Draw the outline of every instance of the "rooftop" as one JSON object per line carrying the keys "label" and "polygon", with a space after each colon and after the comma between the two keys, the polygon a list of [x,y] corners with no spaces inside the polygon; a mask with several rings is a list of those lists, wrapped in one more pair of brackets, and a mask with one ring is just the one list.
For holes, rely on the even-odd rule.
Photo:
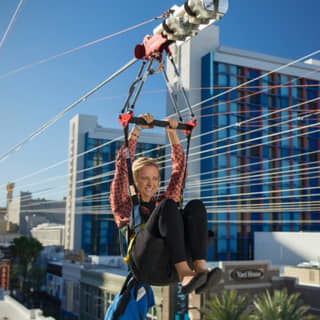
{"label": "rooftop", "polygon": [[0,292],[0,319],[13,320],[25,320],[29,319],[40,320],[48,319],[54,320],[54,318],[50,317],[46,317],[42,315],[42,311],[39,309],[34,309],[32,310],[28,309],[21,304],[17,301],[2,291],[2,295]]}

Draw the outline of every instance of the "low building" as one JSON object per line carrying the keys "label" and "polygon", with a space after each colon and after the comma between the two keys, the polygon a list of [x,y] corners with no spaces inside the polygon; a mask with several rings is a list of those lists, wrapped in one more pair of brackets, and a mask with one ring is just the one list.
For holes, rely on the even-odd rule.
{"label": "low building", "polygon": [[45,223],[37,226],[31,229],[31,231],[32,237],[37,239],[44,246],[64,246],[64,232],[65,226],[61,224],[49,223]]}
{"label": "low building", "polygon": [[42,315],[42,310],[38,309],[28,309],[6,293],[2,291],[1,293],[0,291],[0,319],[15,320],[13,319],[26,320],[54,320],[54,318],[50,317],[46,317]]}
{"label": "low building", "polygon": [[319,280],[318,275],[314,274],[313,283],[309,281],[309,285],[297,283],[297,276],[304,280],[310,276],[310,269],[306,270],[299,269],[301,268],[287,269],[283,276],[280,276],[280,268],[272,266],[269,261],[234,261],[230,262],[220,262],[218,267],[222,268],[224,275],[220,283],[211,289],[209,293],[198,295],[194,293],[189,295],[188,312],[189,310],[189,318],[193,320],[201,320],[200,311],[204,307],[210,298],[210,294],[214,293],[219,295],[225,290],[235,289],[241,295],[247,294],[253,296],[264,292],[267,290],[272,291],[286,288],[289,294],[296,293],[300,293],[300,297],[306,305],[311,307],[310,311],[314,314],[320,316],[320,287],[318,283]]}
{"label": "low building", "polygon": [[56,299],[60,302],[62,297],[62,263],[60,262],[49,262],[47,266],[46,281],[46,291],[48,295]]}
{"label": "low building", "polygon": [[[286,288],[289,294],[299,292],[304,303],[311,307],[311,312],[316,315],[320,308],[320,302],[318,298],[320,294],[320,286],[315,284],[298,283],[293,274],[289,276],[280,276],[280,268],[272,266],[269,261],[231,261],[218,263],[224,274],[223,279],[207,293],[201,295],[193,293],[187,296],[181,294],[181,286],[177,284],[161,287],[153,287],[156,306],[149,311],[146,320],[182,320],[186,319],[195,320],[202,320],[200,310],[204,308],[213,293],[220,294],[225,290],[235,289],[242,295],[254,296],[268,290],[272,291]],[[80,320],[103,320],[107,309],[121,289],[128,272],[127,266],[123,264],[121,257],[92,257],[95,263],[65,261],[63,265],[62,284],[62,312],[65,319]],[[315,282],[319,280],[319,275],[314,275]]]}
{"label": "low building", "polygon": [[293,266],[286,266],[285,265],[283,274],[284,276],[293,277],[297,278],[299,284],[304,285],[319,286],[320,289],[320,265],[314,265],[311,263],[306,263],[302,265],[304,266],[291,267]]}
{"label": "low building", "polygon": [[37,262],[41,268],[46,269],[49,262],[63,262],[64,256],[64,248],[61,246],[45,246],[41,252],[37,260]]}
{"label": "low building", "polygon": [[61,311],[64,319],[77,320],[80,316],[80,286],[81,270],[83,269],[87,259],[83,251],[77,252],[79,253],[66,252],[65,257],[62,268],[62,296]]}
{"label": "low building", "polygon": [[[126,266],[120,267],[115,267],[103,265],[97,265],[92,264],[86,265],[81,269],[80,294],[80,320],[103,320],[106,311],[116,296],[120,291],[127,275],[128,271]],[[164,296],[168,296],[169,287],[153,287],[153,291],[155,296],[155,300],[156,306],[150,310],[147,316],[147,320],[168,319],[170,318],[163,318],[164,301]],[[113,263],[117,263],[115,256]],[[119,259],[122,257],[116,257]]]}
{"label": "low building", "polygon": [[320,254],[319,249],[316,243],[320,244],[320,232],[295,232],[292,231],[288,232],[255,232],[254,237],[254,260],[263,260],[268,259],[272,265],[280,265],[278,266],[290,265],[295,266],[300,263],[306,261],[318,261],[320,258]]}
{"label": "low building", "polygon": [[286,277],[296,278],[296,282],[294,288],[296,292],[300,293],[301,297],[305,303],[311,307],[311,311],[315,314],[319,315],[319,319],[320,317],[320,264],[318,263],[304,263],[299,266],[295,267],[289,266],[284,267],[283,275]]}

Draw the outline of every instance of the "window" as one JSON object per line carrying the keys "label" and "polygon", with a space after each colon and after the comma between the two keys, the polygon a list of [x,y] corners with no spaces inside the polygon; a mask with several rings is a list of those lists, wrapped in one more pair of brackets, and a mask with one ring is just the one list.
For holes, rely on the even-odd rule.
{"label": "window", "polygon": [[223,63],[219,63],[218,66],[218,72],[221,73],[226,73],[227,71],[227,65]]}
{"label": "window", "polygon": [[104,318],[104,301],[103,296],[104,298],[103,291],[100,289],[99,288],[96,297],[95,295],[96,305],[96,314],[97,318],[103,320]]}
{"label": "window", "polygon": [[219,86],[225,86],[229,85],[227,83],[227,76],[225,75],[219,74],[218,78],[218,82]]}
{"label": "window", "polygon": [[236,167],[238,163],[237,160],[238,160],[236,156],[230,156],[230,166],[231,168]]}
{"label": "window", "polygon": [[218,125],[219,127],[223,127],[227,125],[227,116],[225,114],[221,114],[220,116],[219,114],[218,121]]}
{"label": "window", "polygon": [[150,311],[147,314],[146,319],[149,320],[156,320],[158,319],[157,315],[157,311],[156,307],[152,307]]}
{"label": "window", "polygon": [[[253,79],[259,77],[260,72],[259,71],[254,69],[250,69],[249,71],[249,75],[251,79]],[[251,84],[254,86],[254,85],[258,85],[256,82],[255,84]]]}
{"label": "window", "polygon": [[259,157],[260,153],[260,148],[258,147],[252,147],[254,148],[250,148],[250,156],[253,157]]}
{"label": "window", "polygon": [[234,87],[238,85],[238,81],[236,77],[230,77],[230,86],[233,87]]}
{"label": "window", "polygon": [[115,296],[113,296],[115,295],[109,292],[106,292],[106,309],[111,305],[113,301]]}
{"label": "window", "polygon": [[291,91],[292,93],[292,97],[297,98],[298,96],[298,91],[297,87],[292,87]]}
{"label": "window", "polygon": [[289,94],[289,90],[287,86],[286,85],[288,82],[289,81],[288,76],[281,75],[280,77],[280,81],[283,86],[283,87],[280,88],[280,95],[283,96],[288,96]]}
{"label": "window", "polygon": [[238,110],[238,108],[237,103],[231,103],[230,106],[230,112],[232,112],[236,113]]}
{"label": "window", "polygon": [[237,75],[237,66],[231,65],[230,64],[229,69],[230,74],[235,75]]}
{"label": "window", "polygon": [[260,104],[260,95],[256,94],[252,94],[252,92],[249,98],[249,103],[254,104]]}
{"label": "window", "polygon": [[224,156],[219,156],[218,159],[218,168],[226,168],[227,162],[227,160],[225,154]]}

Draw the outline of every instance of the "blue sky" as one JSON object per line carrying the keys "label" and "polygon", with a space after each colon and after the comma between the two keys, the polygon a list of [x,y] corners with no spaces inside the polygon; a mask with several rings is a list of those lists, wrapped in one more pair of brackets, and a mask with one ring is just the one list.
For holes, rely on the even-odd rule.
{"label": "blue sky", "polygon": [[[20,72],[5,76],[9,72],[121,30],[159,15],[175,4],[182,5],[184,1],[149,1],[57,0],[25,0],[0,50],[0,156],[99,83],[119,68],[132,59],[134,47],[160,22],[152,23],[138,29]],[[253,51],[291,59],[296,59],[319,49],[320,19],[320,0],[271,0],[267,1],[237,0],[230,0],[228,13],[219,23],[221,45]],[[3,205],[4,185],[9,181],[13,181],[67,158],[69,120],[77,113],[97,115],[100,125],[119,128],[117,116],[124,100],[130,83],[135,77],[138,65],[120,76],[65,116],[40,135],[9,156],[6,160],[0,163],[0,205]],[[142,96],[136,108],[138,113],[153,108],[154,112],[159,118],[165,116],[165,86],[161,76],[154,76],[148,80]],[[23,186],[51,177],[67,174],[67,165],[62,165],[57,168],[17,183],[16,190],[38,191],[57,185],[63,186],[66,180],[62,179],[52,184],[44,184],[32,186]],[[20,0],[0,0],[0,39],[1,39]],[[65,192],[61,190],[44,196],[48,198],[61,197]]]}

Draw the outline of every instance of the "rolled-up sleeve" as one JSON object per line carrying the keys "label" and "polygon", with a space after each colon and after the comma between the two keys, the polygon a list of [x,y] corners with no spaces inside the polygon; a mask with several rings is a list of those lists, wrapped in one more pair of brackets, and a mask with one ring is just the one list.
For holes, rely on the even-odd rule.
{"label": "rolled-up sleeve", "polygon": [[171,147],[171,152],[172,170],[168,185],[165,193],[160,196],[159,199],[160,200],[169,198],[177,202],[180,200],[181,195],[181,191],[183,183],[186,165],[185,159],[185,155],[181,144],[172,144]]}
{"label": "rolled-up sleeve", "polygon": [[[130,197],[128,193],[128,172],[126,160],[126,149],[124,144],[120,149],[116,158],[115,172],[113,180],[110,187],[110,202],[113,215],[116,223],[119,228],[129,223],[130,219],[131,207],[131,201]],[[129,139],[129,149],[131,161],[133,161],[136,144],[136,139]]]}

